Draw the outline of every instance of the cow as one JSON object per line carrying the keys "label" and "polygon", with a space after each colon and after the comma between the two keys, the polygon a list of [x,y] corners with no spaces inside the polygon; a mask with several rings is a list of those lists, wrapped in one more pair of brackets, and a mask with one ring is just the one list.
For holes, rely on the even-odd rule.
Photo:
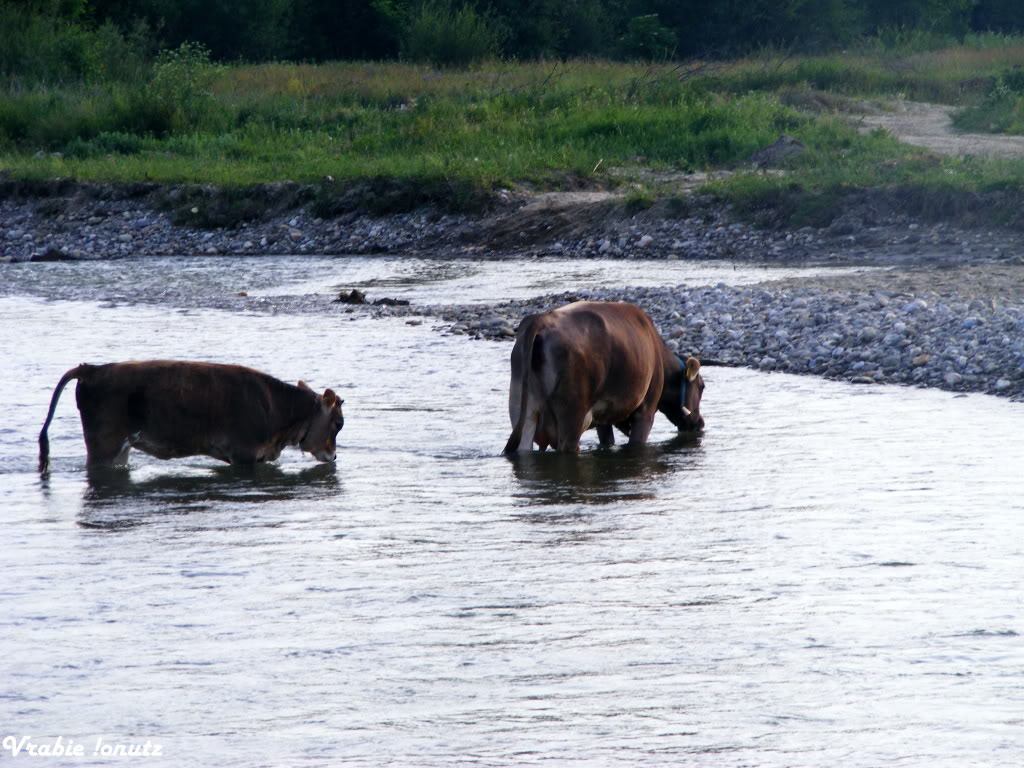
{"label": "cow", "polygon": [[682,432],[700,431],[705,426],[699,410],[704,385],[698,360],[692,356],[683,361],[668,348],[648,315],[637,306],[626,303],[581,301],[524,318],[519,327],[512,353],[509,411],[513,429],[503,452],[530,451],[535,443],[542,451],[551,446],[562,452],[578,453],[581,434],[596,425],[601,446],[614,445],[614,426],[628,436],[630,445],[646,443],[657,411],[661,411]]}
{"label": "cow", "polygon": [[202,454],[232,464],[247,465],[276,460],[286,446],[296,445],[322,462],[335,461],[337,435],[344,423],[341,400],[331,388],[318,395],[302,381],[292,386],[267,374],[241,366],[200,362],[155,360],[90,365],[84,363],[66,372],[57,384],[39,439],[39,471],[46,472],[49,461],[48,429],[62,391],[71,380],[77,380],[76,395],[87,451],[87,468],[125,466],[132,447],[163,460]]}

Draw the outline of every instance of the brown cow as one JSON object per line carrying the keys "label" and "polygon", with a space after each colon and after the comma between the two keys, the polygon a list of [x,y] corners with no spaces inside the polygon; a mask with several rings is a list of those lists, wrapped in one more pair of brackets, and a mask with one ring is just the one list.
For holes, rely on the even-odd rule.
{"label": "brown cow", "polygon": [[628,435],[630,444],[646,443],[657,411],[661,411],[682,431],[697,431],[705,426],[698,410],[704,386],[698,359],[691,357],[684,362],[669,350],[647,313],[628,303],[578,302],[526,318],[520,325],[511,358],[512,368],[509,408],[513,429],[503,452],[530,451],[535,442],[543,451],[550,445],[563,452],[578,452],[580,436],[590,427],[596,425],[601,446],[614,445],[613,425]]}
{"label": "brown cow", "polygon": [[47,469],[49,449],[47,431],[62,391],[69,381],[77,378],[76,398],[84,432],[88,467],[106,467],[126,464],[131,447],[161,459],[205,455],[236,465],[276,460],[286,445],[297,445],[324,463],[334,461],[337,435],[343,425],[342,402],[330,388],[320,396],[300,381],[297,387],[255,370],[239,366],[197,362],[155,360],[97,365],[83,364],[65,373],[56,386],[39,439],[41,473]]}

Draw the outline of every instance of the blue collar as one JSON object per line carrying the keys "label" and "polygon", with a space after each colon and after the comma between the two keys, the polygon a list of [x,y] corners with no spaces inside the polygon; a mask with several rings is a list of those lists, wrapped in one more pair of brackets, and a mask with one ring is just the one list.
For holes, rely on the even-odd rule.
{"label": "blue collar", "polygon": [[681,381],[681,385],[680,406],[684,408],[686,407],[686,403],[688,391],[689,382],[686,375],[686,365],[684,360],[677,355],[677,359],[680,361]]}

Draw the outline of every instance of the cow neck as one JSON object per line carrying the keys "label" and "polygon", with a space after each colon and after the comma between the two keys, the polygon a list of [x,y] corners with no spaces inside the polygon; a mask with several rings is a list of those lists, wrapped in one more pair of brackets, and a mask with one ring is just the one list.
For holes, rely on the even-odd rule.
{"label": "cow neck", "polygon": [[298,389],[311,397],[313,405],[311,413],[306,417],[305,422],[306,423],[305,430],[299,438],[296,444],[301,445],[305,440],[312,428],[316,415],[317,409],[320,404],[320,396],[314,392],[304,390],[300,388]]}

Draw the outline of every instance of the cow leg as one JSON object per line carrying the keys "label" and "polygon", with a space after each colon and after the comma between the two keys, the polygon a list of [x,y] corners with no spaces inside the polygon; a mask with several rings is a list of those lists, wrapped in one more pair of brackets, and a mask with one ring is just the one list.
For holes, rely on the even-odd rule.
{"label": "cow leg", "polygon": [[88,468],[126,466],[131,448],[127,436],[101,429],[101,433],[87,432],[85,436],[87,455],[86,463]]}
{"label": "cow leg", "polygon": [[87,467],[110,467],[127,465],[131,446],[127,427],[115,417],[104,420],[95,416],[90,409],[81,409],[81,417],[87,453]]}
{"label": "cow leg", "polygon": [[539,425],[534,437],[534,442],[536,443],[538,450],[542,452],[546,450],[549,446],[553,444],[554,439],[548,435],[547,428],[543,425]]}
{"label": "cow leg", "polygon": [[578,453],[580,440],[585,428],[588,413],[570,404],[554,409],[557,439],[556,447],[559,452],[570,453]]}
{"label": "cow leg", "polygon": [[612,425],[597,425],[597,433],[601,447],[610,447],[615,445],[615,437]]}
{"label": "cow leg", "polygon": [[654,419],[657,412],[654,408],[646,409],[641,407],[630,416],[629,423],[629,439],[628,443],[632,445],[645,444],[653,427]]}
{"label": "cow leg", "polygon": [[251,450],[239,450],[232,453],[230,457],[229,463],[236,466],[249,467],[253,467],[258,461],[255,451]]}

